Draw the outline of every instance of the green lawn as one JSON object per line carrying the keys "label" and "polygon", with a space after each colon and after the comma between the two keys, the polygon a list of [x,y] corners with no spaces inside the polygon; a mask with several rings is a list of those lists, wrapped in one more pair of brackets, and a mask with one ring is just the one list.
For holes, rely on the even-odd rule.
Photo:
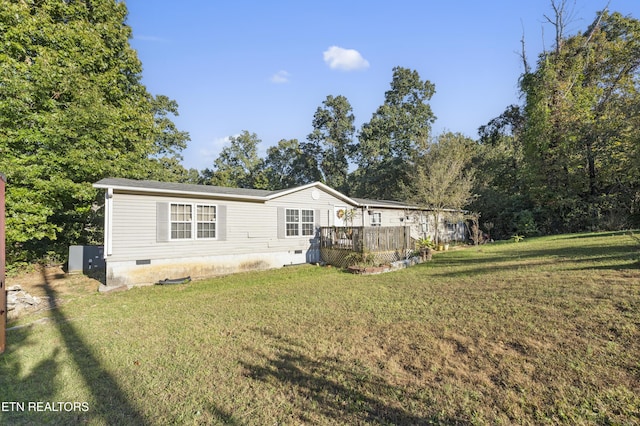
{"label": "green lawn", "polygon": [[[177,286],[156,286],[76,298],[58,308],[11,323],[7,336],[7,350],[0,358],[0,402],[23,402],[25,411],[3,405],[0,420],[2,424],[289,424],[640,424],[640,247],[629,235],[611,233],[534,238],[518,243],[499,243],[436,254],[432,262],[396,272],[371,276],[350,275],[334,268],[304,266],[257,273],[247,273]],[[64,405],[46,407],[45,402],[87,403],[74,411],[65,411]],[[44,403],[29,410],[28,402]]]}

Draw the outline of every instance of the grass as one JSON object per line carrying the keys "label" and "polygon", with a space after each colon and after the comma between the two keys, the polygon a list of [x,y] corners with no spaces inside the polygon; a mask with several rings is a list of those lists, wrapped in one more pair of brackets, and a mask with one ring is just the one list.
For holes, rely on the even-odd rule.
{"label": "grass", "polygon": [[95,294],[72,300],[55,309],[9,324],[7,351],[0,358],[0,401],[87,402],[88,411],[1,411],[0,424],[366,424],[640,424],[640,277],[638,244],[627,235],[609,233],[533,238],[517,243],[501,243],[436,254],[432,262],[397,272],[371,276],[355,276],[336,269],[307,266],[236,275],[177,286],[154,286],[111,294]]}

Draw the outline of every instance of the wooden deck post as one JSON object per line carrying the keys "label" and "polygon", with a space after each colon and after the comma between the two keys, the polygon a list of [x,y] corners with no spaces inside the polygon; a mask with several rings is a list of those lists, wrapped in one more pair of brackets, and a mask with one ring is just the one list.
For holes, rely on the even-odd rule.
{"label": "wooden deck post", "polygon": [[7,301],[7,295],[5,283],[5,263],[6,259],[5,254],[5,191],[6,177],[0,172],[0,354],[4,353],[6,342]]}

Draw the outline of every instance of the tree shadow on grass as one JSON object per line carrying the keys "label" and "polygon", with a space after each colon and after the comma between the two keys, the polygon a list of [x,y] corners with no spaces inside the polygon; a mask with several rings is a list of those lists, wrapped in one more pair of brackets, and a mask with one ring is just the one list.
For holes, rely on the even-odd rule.
{"label": "tree shadow on grass", "polygon": [[612,237],[616,236],[629,235],[633,231],[603,231],[599,232],[585,233],[573,234],[569,234],[557,236],[553,237],[556,239],[565,239],[569,240],[576,239],[592,239],[595,237]]}
{"label": "tree shadow on grass", "polygon": [[265,361],[255,363],[241,362],[247,376],[254,380],[278,387],[278,392],[291,393],[291,402],[294,407],[290,414],[297,417],[292,421],[311,424],[324,423],[347,424],[363,424],[426,425],[438,424],[467,425],[467,421],[440,416],[424,394],[420,395],[416,390],[392,385],[383,378],[374,374],[356,358],[351,362],[329,357],[313,358],[305,354],[305,350],[291,340],[262,329],[255,329],[272,341],[275,355],[258,354]]}
{"label": "tree shadow on grass", "polygon": [[[11,424],[74,424],[98,421],[105,424],[145,425],[149,423],[133,404],[111,374],[103,368],[90,346],[57,306],[58,295],[43,272],[44,288],[50,304],[52,322],[57,328],[75,369],[79,372],[86,388],[91,393],[92,401],[51,401],[62,392],[57,388],[60,370],[59,349],[55,348],[50,356],[36,366],[28,376],[20,380],[22,367],[18,359],[9,363],[0,363],[2,391],[1,396],[2,401],[47,402],[88,402],[88,410],[78,409],[70,410],[62,409],[55,411],[50,410],[14,411],[4,413]],[[8,353],[23,345],[31,344],[29,337],[30,327],[21,327],[8,331]]]}
{"label": "tree shadow on grass", "polygon": [[22,424],[36,424],[35,415],[29,411],[28,403],[34,401],[50,401],[56,392],[55,376],[58,370],[58,362],[59,348],[54,348],[49,355],[32,368],[29,374],[24,376],[22,364],[16,360],[10,359],[8,355],[19,346],[28,346],[33,344],[30,340],[30,327],[12,328],[7,329],[7,344],[5,353],[0,360],[0,402],[7,403],[17,403],[3,408],[0,418],[0,423],[17,425]]}
{"label": "tree shadow on grass", "polygon": [[[629,270],[640,269],[640,262],[638,262],[638,252],[627,246],[601,247],[569,247],[531,250],[525,247],[514,247],[509,254],[500,253],[492,254],[479,258],[446,258],[438,259],[438,263],[431,265],[433,272],[431,276],[453,277],[495,273],[525,268],[552,267],[567,270]],[[448,270],[439,270],[440,265]]]}

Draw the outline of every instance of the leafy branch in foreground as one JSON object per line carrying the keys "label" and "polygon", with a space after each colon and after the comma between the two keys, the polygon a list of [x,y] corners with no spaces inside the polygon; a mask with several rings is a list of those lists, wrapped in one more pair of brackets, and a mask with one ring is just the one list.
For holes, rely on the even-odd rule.
{"label": "leafy branch in foreground", "polygon": [[[142,65],[129,43],[131,28],[126,25],[127,10],[124,2],[108,0],[62,2],[58,0],[43,0],[36,2],[3,1],[0,11],[0,112],[0,170],[7,175],[7,261],[36,260],[52,248],[64,253],[68,244],[89,243],[95,241],[100,227],[102,198],[91,184],[104,177],[154,178],[173,179],[164,167],[168,160],[177,159],[189,134],[177,131],[167,114],[177,115],[177,104],[162,95],[154,99],[141,82]],[[179,173],[185,169],[175,163],[175,171]]]}

